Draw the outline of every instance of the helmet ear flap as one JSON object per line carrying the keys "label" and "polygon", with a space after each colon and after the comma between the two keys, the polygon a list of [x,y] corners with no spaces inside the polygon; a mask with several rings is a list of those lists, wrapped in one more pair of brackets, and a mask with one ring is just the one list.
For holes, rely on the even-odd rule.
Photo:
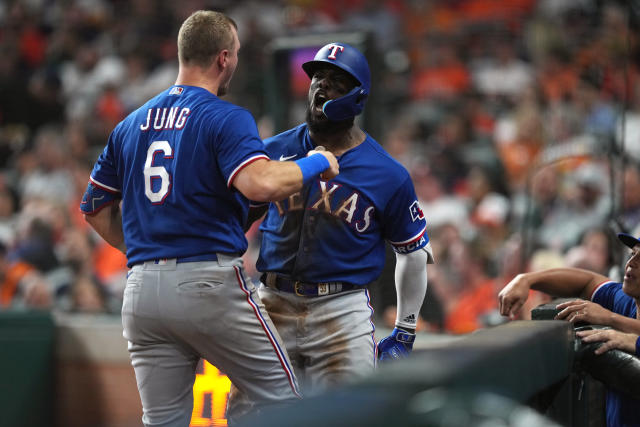
{"label": "helmet ear flap", "polygon": [[361,104],[364,106],[364,102],[366,102],[368,95],[364,89],[360,88],[359,94],[356,100],[356,103]]}
{"label": "helmet ear flap", "polygon": [[341,121],[358,115],[363,111],[365,102],[368,96],[368,94],[364,88],[360,86],[357,86],[344,96],[325,102],[323,106],[323,112],[328,119],[332,121]]}

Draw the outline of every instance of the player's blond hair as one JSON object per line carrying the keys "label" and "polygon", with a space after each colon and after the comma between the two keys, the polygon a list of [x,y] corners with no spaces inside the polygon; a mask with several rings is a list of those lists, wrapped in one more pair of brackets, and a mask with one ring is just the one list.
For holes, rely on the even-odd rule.
{"label": "player's blond hair", "polygon": [[236,23],[230,18],[220,12],[199,10],[190,15],[183,23],[179,31],[178,38],[178,54],[180,63],[187,65],[194,65],[207,68],[211,65],[218,53],[225,49],[231,50],[233,47],[234,39],[232,31],[232,27],[237,29]]}

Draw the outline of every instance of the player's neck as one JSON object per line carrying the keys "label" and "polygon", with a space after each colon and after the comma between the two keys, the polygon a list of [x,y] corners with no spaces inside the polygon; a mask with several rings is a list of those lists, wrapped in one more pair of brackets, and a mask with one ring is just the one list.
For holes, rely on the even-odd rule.
{"label": "player's neck", "polygon": [[316,146],[321,145],[336,156],[338,156],[362,143],[366,139],[366,134],[358,127],[354,125],[348,129],[336,133],[310,132],[310,137]]}
{"label": "player's neck", "polygon": [[197,67],[180,67],[178,75],[176,80],[175,85],[184,85],[204,88],[215,95],[218,95],[219,82],[210,78]]}

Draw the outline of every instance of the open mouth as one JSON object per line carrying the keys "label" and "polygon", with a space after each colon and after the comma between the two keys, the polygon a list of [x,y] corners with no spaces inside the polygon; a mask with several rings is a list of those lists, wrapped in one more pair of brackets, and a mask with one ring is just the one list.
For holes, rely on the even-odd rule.
{"label": "open mouth", "polygon": [[323,94],[318,92],[314,97],[313,108],[314,112],[322,112],[322,108],[325,103],[329,99]]}

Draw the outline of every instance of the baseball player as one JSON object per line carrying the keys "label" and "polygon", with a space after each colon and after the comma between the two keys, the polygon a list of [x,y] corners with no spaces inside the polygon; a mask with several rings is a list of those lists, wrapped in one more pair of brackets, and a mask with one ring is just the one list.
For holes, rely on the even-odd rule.
{"label": "baseball player", "polygon": [[[640,239],[621,232],[618,237],[621,242],[632,250],[625,267],[625,275],[622,283],[616,282],[598,273],[577,268],[559,268],[519,274],[504,287],[498,295],[501,315],[513,317],[519,312],[528,297],[530,288],[558,296],[584,298],[559,304],[556,308],[560,310],[556,318],[570,321],[609,326],[616,329],[602,330],[580,331],[576,334],[586,342],[604,342],[594,353],[600,354],[610,349],[617,348],[640,357]],[[639,401],[615,390],[608,389],[606,395],[606,412],[607,426],[640,426]]]}
{"label": "baseball player", "polygon": [[124,331],[142,402],[144,424],[150,426],[188,426],[193,406],[192,390],[198,359],[204,358],[224,372],[238,388],[250,396],[257,406],[293,401],[300,397],[298,385],[282,343],[252,283],[245,277],[241,256],[248,246],[243,231],[249,207],[248,198],[266,201],[286,198],[321,173],[334,178],[338,171],[337,161],[332,154],[311,151],[309,156],[287,162],[269,161],[253,119],[247,111],[220,99],[226,92],[238,61],[239,42],[235,23],[222,13],[198,10],[184,21],[178,34],[179,72],[176,84],[150,100],[116,126],[94,167],[81,207],[87,220],[103,238],[126,253],[130,270],[124,295],[122,314]]}
{"label": "baseball player", "polygon": [[[306,123],[264,141],[271,159],[288,160],[303,158],[308,151],[323,147],[337,156],[341,174],[333,179],[325,176],[310,181],[299,192],[265,207],[267,214],[260,228],[263,234],[257,268],[262,273],[259,294],[284,341],[295,371],[306,393],[313,394],[332,385],[349,381],[372,372],[376,364],[376,349],[381,360],[403,357],[411,351],[415,336],[416,320],[425,295],[427,283],[427,262],[433,261],[424,219],[408,172],[373,139],[354,123],[354,117],[361,113],[370,90],[370,74],[367,60],[356,48],[344,43],[331,43],[321,48],[313,60],[302,65],[311,80]],[[390,242],[397,254],[395,277],[398,302],[396,326],[391,335],[376,345],[367,285],[380,276],[385,260],[385,241]],[[242,400],[232,392],[230,405]]]}

